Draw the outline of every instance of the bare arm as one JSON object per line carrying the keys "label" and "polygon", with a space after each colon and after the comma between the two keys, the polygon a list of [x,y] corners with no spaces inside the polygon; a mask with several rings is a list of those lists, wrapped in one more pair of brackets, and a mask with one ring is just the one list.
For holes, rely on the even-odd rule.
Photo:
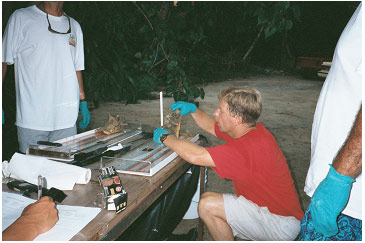
{"label": "bare arm", "polygon": [[206,166],[215,167],[214,161],[213,160],[207,150],[203,147],[197,145],[191,142],[185,140],[179,139],[172,135],[169,135],[164,142],[165,145],[174,151],[183,159],[188,162],[192,164],[203,166]]}
{"label": "bare arm", "polygon": [[2,232],[2,240],[7,241],[29,241],[34,239],[40,234],[44,233],[48,231],[55,225],[58,220],[58,212],[52,199],[48,197],[42,197],[41,199],[34,203],[27,206],[23,211],[21,216],[11,225]]}
{"label": "bare arm", "polygon": [[80,93],[80,100],[82,100],[86,98],[84,90],[83,82],[82,71],[76,71],[78,81],[79,85]]}
{"label": "bare arm", "polygon": [[6,62],[2,62],[2,82],[4,82],[5,77],[7,69],[7,63]]}
{"label": "bare arm", "polygon": [[335,170],[339,173],[350,177],[355,178],[362,172],[362,104],[359,111],[353,126],[347,139],[343,146],[335,158],[332,165]]}
{"label": "bare arm", "polygon": [[209,133],[215,136],[216,136],[214,128],[215,121],[210,116],[198,109],[197,108],[196,112],[192,113],[192,116],[195,122],[200,128]]}

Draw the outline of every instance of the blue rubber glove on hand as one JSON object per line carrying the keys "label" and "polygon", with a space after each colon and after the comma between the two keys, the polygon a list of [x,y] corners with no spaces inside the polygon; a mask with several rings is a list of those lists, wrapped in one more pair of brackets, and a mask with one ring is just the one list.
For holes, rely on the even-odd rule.
{"label": "blue rubber glove on hand", "polygon": [[181,101],[177,101],[177,102],[171,105],[170,107],[173,111],[177,111],[175,110],[180,109],[181,113],[180,112],[181,116],[183,116],[192,113],[196,112],[197,108],[197,106],[195,104]]}
{"label": "blue rubber glove on hand", "polygon": [[153,141],[158,144],[161,145],[162,143],[161,144],[160,140],[161,135],[168,133],[168,134],[170,133],[166,130],[160,127],[159,127],[155,129],[154,132]]}
{"label": "blue rubber glove on hand", "polygon": [[87,106],[87,102],[85,101],[84,101],[80,103],[80,109],[82,116],[82,121],[80,121],[79,126],[83,129],[85,129],[88,125],[90,121],[90,114]]}
{"label": "blue rubber glove on hand", "polygon": [[330,169],[325,179],[320,183],[311,199],[309,207],[311,214],[313,222],[314,227],[317,232],[322,233],[326,237],[332,236],[338,233],[337,218],[347,204],[352,186],[352,184],[355,180],[353,178],[340,174],[330,165]]}

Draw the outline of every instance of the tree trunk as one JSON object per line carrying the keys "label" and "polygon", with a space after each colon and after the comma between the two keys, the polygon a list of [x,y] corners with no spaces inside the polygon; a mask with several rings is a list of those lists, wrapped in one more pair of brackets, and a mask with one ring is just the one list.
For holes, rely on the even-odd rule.
{"label": "tree trunk", "polygon": [[252,51],[256,45],[258,41],[261,36],[264,29],[264,26],[261,26],[260,30],[257,36],[253,42],[250,47],[245,54],[242,59],[242,63],[245,63],[249,55]]}

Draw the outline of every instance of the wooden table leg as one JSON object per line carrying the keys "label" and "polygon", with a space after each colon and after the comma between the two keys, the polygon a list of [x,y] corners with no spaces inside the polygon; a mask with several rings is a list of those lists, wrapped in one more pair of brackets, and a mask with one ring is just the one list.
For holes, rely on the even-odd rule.
{"label": "wooden table leg", "polygon": [[[200,168],[200,199],[201,197],[205,190],[204,191],[205,181],[205,168],[206,167],[202,166]],[[203,241],[203,222],[201,218],[199,216],[198,223],[198,230],[197,228],[198,234],[198,241]]]}

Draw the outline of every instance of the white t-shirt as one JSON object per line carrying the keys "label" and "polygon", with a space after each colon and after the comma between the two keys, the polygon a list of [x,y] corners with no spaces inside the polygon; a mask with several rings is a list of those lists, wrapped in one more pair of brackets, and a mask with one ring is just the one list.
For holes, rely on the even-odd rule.
{"label": "white t-shirt", "polygon": [[[59,34],[51,33],[48,29],[49,25],[45,13],[35,6],[20,9],[15,11],[10,17],[3,37],[2,54],[2,62],[6,62],[14,65],[16,85],[16,103],[17,107],[16,116],[16,125],[25,128],[46,131],[52,131],[72,127],[76,124],[79,106],[79,86],[76,71],[84,69],[83,35],[79,23],[70,17],[71,25],[71,34]],[[69,22],[66,16],[57,17],[49,15],[48,16],[52,29],[63,33],[67,32],[69,28]]]}
{"label": "white t-shirt", "polygon": [[[330,71],[321,91],[313,121],[311,143],[311,160],[304,190],[308,196],[312,196],[318,185],[325,177],[329,170],[329,166],[346,140],[351,130],[362,102],[362,4],[360,4],[344,30],[337,44],[333,60]],[[342,213],[358,219],[362,219],[362,175],[361,173],[353,184],[348,204]]]}

